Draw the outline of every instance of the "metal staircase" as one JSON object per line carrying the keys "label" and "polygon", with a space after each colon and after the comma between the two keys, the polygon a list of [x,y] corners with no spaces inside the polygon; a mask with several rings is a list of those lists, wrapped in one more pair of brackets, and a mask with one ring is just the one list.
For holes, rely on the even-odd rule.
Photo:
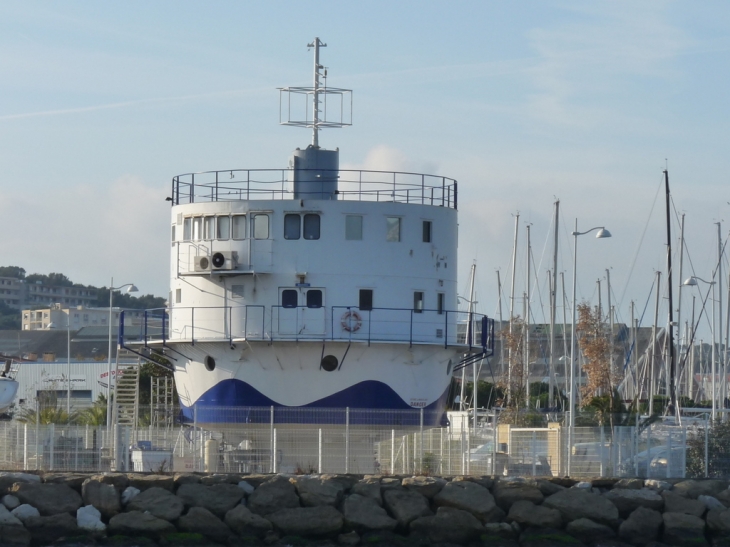
{"label": "metal staircase", "polygon": [[[139,416],[139,386],[140,362],[135,363],[119,366],[115,380],[113,425],[120,427],[129,427],[135,433]],[[133,443],[137,439],[132,439]]]}

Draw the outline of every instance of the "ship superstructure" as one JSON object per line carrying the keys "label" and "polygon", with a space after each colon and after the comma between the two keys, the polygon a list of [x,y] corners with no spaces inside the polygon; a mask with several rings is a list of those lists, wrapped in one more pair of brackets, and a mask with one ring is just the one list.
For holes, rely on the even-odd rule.
{"label": "ship superstructure", "polygon": [[[454,368],[471,356],[484,354],[488,331],[486,318],[457,310],[457,181],[445,177],[412,173],[339,169],[339,151],[320,148],[319,130],[350,124],[341,115],[351,106],[350,90],[328,88],[322,83],[326,71],[318,59],[323,43],[318,38],[310,45],[314,50],[314,87],[282,88],[282,104],[287,113],[282,123],[312,128],[312,144],[296,151],[285,169],[233,169],[175,176],[172,183],[170,297],[168,310],[148,311],[140,345],[148,351],[162,351],[174,362],[176,387],[186,415],[199,421],[225,421],[224,413],[212,417],[219,407],[430,409],[442,414]],[[308,106],[303,120],[291,120],[291,98],[303,96]],[[327,118],[334,111],[341,117],[335,121]]]}

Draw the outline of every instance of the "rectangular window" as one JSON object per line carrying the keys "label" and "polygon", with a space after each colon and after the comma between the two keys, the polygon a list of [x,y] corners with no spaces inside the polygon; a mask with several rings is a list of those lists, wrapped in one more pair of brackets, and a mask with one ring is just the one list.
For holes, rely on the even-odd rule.
{"label": "rectangular window", "polygon": [[218,216],[217,219],[217,227],[216,238],[220,240],[226,240],[230,238],[230,216]]}
{"label": "rectangular window", "polygon": [[176,226],[172,224],[171,229],[171,241],[173,244],[173,246],[176,239],[176,235],[175,231]]}
{"label": "rectangular window", "polygon": [[391,242],[400,242],[400,225],[401,221],[400,217],[386,217],[386,227],[387,225],[386,241]]}
{"label": "rectangular window", "polygon": [[417,290],[414,294],[414,300],[413,311],[416,313],[422,313],[424,306],[424,293]]}
{"label": "rectangular window", "polygon": [[231,288],[232,297],[235,298],[243,298],[244,296],[244,285],[232,285]]}
{"label": "rectangular window", "polygon": [[437,313],[440,315],[444,313],[444,307],[445,297],[444,293],[437,293]]}
{"label": "rectangular window", "polygon": [[269,219],[268,215],[264,214],[257,214],[253,216],[253,237],[256,239],[269,239]]}
{"label": "rectangular window", "polygon": [[309,290],[306,294],[306,304],[308,308],[321,308],[323,303],[322,290]]}
{"label": "rectangular window", "polygon": [[345,222],[345,236],[346,240],[363,240],[363,217],[360,215],[346,215]]}
{"label": "rectangular window", "polygon": [[180,304],[181,302],[181,289],[179,288],[175,290],[175,303]]}
{"label": "rectangular window", "polygon": [[282,291],[281,304],[283,308],[296,308],[298,299],[298,291],[294,289],[288,289]]}
{"label": "rectangular window", "polygon": [[204,218],[204,240],[210,240],[215,239],[215,216],[209,216]]}
{"label": "rectangular window", "polygon": [[423,221],[422,232],[422,238],[423,242],[430,243],[432,239],[432,221]]}
{"label": "rectangular window", "polygon": [[246,215],[234,215],[232,218],[232,238],[238,240],[245,239],[246,235]]}
{"label": "rectangular window", "polygon": [[192,236],[192,218],[189,217],[184,219],[183,230],[183,240],[186,241],[190,241]]}
{"label": "rectangular window", "polygon": [[304,239],[311,240],[316,240],[320,239],[320,214],[304,214],[303,225]]}
{"label": "rectangular window", "polygon": [[290,240],[296,240],[300,238],[300,215],[296,214],[286,214],[284,220],[284,238]]}
{"label": "rectangular window", "polygon": [[202,236],[202,217],[193,217],[193,241],[197,241],[201,240]]}
{"label": "rectangular window", "polygon": [[360,289],[359,292],[359,306],[358,306],[361,311],[371,311],[373,308],[373,289]]}

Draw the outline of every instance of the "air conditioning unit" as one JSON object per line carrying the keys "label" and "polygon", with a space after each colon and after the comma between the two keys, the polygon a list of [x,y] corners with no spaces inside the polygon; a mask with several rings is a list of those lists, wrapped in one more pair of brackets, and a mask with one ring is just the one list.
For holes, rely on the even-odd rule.
{"label": "air conditioning unit", "polygon": [[194,271],[200,273],[216,271],[234,270],[237,266],[238,253],[234,251],[218,251],[209,256],[207,255],[195,256]]}
{"label": "air conditioning unit", "polygon": [[198,256],[194,257],[194,272],[210,272],[212,268],[212,263],[210,257],[204,255],[202,256]]}

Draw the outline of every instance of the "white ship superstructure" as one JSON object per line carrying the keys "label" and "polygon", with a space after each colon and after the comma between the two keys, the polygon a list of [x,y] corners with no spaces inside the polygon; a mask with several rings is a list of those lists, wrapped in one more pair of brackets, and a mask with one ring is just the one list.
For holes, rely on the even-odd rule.
{"label": "white ship superstructure", "polygon": [[453,370],[468,354],[483,354],[489,324],[484,317],[457,311],[457,181],[425,174],[339,169],[339,151],[319,147],[318,130],[348,124],[325,119],[324,100],[347,107],[347,90],[322,87],[319,48],[325,45],[315,38],[315,75],[313,88],[284,88],[282,94],[304,94],[312,102],[304,121],[284,121],[313,129],[312,145],[295,151],[286,169],[233,169],[176,176],[172,184],[170,298],[168,310],[149,311],[141,342],[147,351],[162,351],[174,363],[176,385],[185,414],[201,421],[226,421],[218,407],[429,409],[432,421],[441,419]]}

